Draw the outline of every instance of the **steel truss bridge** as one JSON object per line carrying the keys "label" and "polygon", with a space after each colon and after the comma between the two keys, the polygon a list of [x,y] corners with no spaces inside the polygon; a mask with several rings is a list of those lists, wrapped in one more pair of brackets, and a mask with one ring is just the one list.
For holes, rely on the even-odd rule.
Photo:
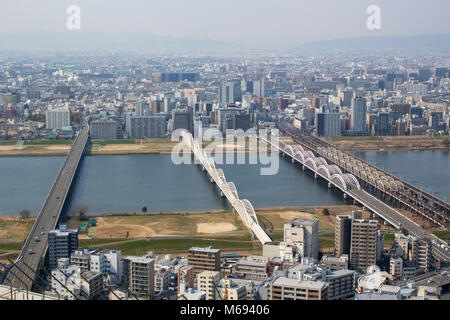
{"label": "steel truss bridge", "polygon": [[226,180],[223,170],[215,168],[215,162],[211,157],[207,155],[205,151],[201,146],[198,141],[194,140],[191,134],[185,131],[182,135],[183,140],[193,153],[195,158],[200,162],[202,169],[208,173],[211,182],[216,184],[220,191],[221,195],[225,197],[239,215],[245,225],[256,237],[262,244],[273,241],[260,226],[254,209],[249,200],[245,199],[241,200],[239,198],[237,190],[233,182]]}
{"label": "steel truss bridge", "polygon": [[398,229],[405,228],[415,239],[427,238],[433,241],[433,248],[432,253],[435,259],[445,262],[450,260],[450,253],[439,246],[444,243],[443,241],[433,235],[428,234],[422,227],[371,194],[363,189],[358,180],[352,173],[348,173],[340,167],[335,164],[328,162],[325,158],[315,155],[313,151],[307,149],[304,144],[289,145],[282,142],[274,143],[268,139],[261,137],[259,139],[278,149],[284,156],[288,156],[292,159],[292,163],[297,162],[301,164],[303,170],[309,169],[313,172],[315,178],[321,177],[328,182],[328,187],[335,187],[343,192],[345,198],[350,197],[371,211],[374,216],[378,216],[393,226]]}
{"label": "steel truss bridge", "polygon": [[300,136],[287,129],[282,129],[283,133],[289,136],[302,146],[311,150],[330,162],[338,166],[347,172],[354,175],[365,189],[372,193],[380,195],[386,201],[394,206],[403,208],[421,217],[436,226],[446,229],[450,228],[450,205],[444,201],[400,179],[385,171],[374,166],[351,154],[337,148],[318,138],[310,136]]}

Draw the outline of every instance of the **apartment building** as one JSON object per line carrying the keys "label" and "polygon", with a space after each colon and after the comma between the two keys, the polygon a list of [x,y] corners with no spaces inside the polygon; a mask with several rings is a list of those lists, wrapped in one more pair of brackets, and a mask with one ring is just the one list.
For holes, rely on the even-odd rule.
{"label": "apartment building", "polygon": [[220,279],[220,272],[207,270],[200,272],[197,276],[197,290],[206,292],[205,296],[206,300],[212,300],[219,299],[220,293],[218,290]]}
{"label": "apartment building", "polygon": [[124,279],[124,283],[128,288],[130,290],[136,294],[144,296],[153,299],[154,295],[154,258],[144,257],[127,256],[123,259]]}
{"label": "apartment building", "polygon": [[335,225],[335,243],[336,257],[340,257],[345,254],[347,256],[350,252],[351,228],[352,216],[348,215],[337,215]]}
{"label": "apartment building", "polygon": [[220,267],[221,253],[220,249],[216,249],[209,247],[190,247],[188,254],[188,265],[193,266],[195,274],[203,270],[220,271]]}
{"label": "apartment building", "polygon": [[350,268],[354,270],[363,271],[368,267],[376,264],[377,258],[378,227],[378,223],[376,220],[354,219],[352,223],[351,232],[350,261]]}
{"label": "apartment building", "polygon": [[284,277],[280,277],[272,283],[270,284],[269,295],[269,300],[327,300],[328,296],[328,283],[321,281],[302,280],[292,279]]}

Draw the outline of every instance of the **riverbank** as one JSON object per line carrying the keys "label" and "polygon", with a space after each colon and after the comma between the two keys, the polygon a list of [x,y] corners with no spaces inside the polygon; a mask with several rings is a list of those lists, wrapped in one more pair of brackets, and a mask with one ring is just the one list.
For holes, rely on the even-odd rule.
{"label": "riverbank", "polygon": [[360,137],[340,137],[324,138],[324,140],[342,149],[354,151],[387,150],[385,151],[403,150],[401,151],[416,150],[424,151],[429,150],[450,150],[450,136],[385,136],[381,137],[371,136],[364,136]]}
{"label": "riverbank", "polygon": [[[91,144],[87,147],[85,153],[88,155],[116,155],[139,154],[171,154],[173,149],[179,142],[168,139],[145,139],[141,140],[131,139],[121,139],[119,140],[93,140]],[[29,142],[24,145],[16,145],[14,141],[3,141],[0,144],[0,156],[63,156],[67,155],[71,148],[72,140],[60,140],[62,142],[39,140]],[[237,142],[234,144],[217,144],[212,150],[221,150],[221,153],[246,153],[258,151],[256,147],[249,146],[248,141],[243,143]],[[211,142],[203,142],[203,148],[207,147]]]}
{"label": "riverbank", "polygon": [[[88,246],[121,250],[123,255],[141,255],[149,251],[153,251],[157,254],[171,253],[180,256],[186,255],[186,251],[193,246],[211,246],[222,249],[224,253],[234,252],[240,254],[261,254],[262,250],[260,244],[252,238],[250,233],[244,225],[237,214],[229,210],[220,210],[193,212],[182,212],[128,213],[120,212],[108,214],[89,214],[82,220],[78,217],[70,217],[65,219],[69,228],[78,228],[83,224],[87,224],[96,216],[96,225],[79,232],[79,247]],[[353,205],[335,205],[334,206],[284,207],[260,208],[255,209],[260,225],[274,241],[282,241],[284,224],[296,217],[307,218],[315,218],[319,220],[319,248],[322,253],[332,253],[334,246],[334,232],[336,216],[344,214],[352,215],[352,210],[361,210],[361,207]],[[35,218],[22,219],[17,217],[0,217],[0,261],[7,262],[7,258],[14,259],[18,255],[25,239],[34,224]],[[394,240],[392,227],[384,225],[382,220],[377,217],[381,230],[385,231],[385,248],[390,247]],[[449,233],[434,229],[433,233],[448,241]],[[371,212],[363,210],[363,218],[372,219]],[[401,210],[405,214],[411,218],[408,212]],[[328,209],[328,213],[323,209]]]}

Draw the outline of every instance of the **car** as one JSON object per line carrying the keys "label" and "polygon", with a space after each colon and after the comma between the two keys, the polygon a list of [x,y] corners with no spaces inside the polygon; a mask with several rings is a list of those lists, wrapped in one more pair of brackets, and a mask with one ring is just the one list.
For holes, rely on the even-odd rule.
{"label": "car", "polygon": [[36,236],[35,235],[34,239],[37,243],[39,240],[40,239]]}
{"label": "car", "polygon": [[30,248],[29,253],[29,254],[33,254],[33,252]]}

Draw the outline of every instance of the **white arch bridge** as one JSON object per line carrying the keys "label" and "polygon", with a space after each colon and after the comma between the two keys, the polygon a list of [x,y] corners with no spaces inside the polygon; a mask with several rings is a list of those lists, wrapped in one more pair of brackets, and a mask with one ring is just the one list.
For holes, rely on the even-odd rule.
{"label": "white arch bridge", "polygon": [[194,140],[192,136],[189,132],[185,131],[182,135],[183,140],[191,150],[196,158],[198,159],[203,167],[208,173],[212,180],[220,190],[223,196],[225,196],[234,209],[238,214],[248,229],[250,229],[259,241],[263,244],[267,242],[271,242],[272,240],[259,225],[255,211],[249,200],[245,199],[241,200],[239,198],[237,190],[233,182],[227,181],[223,172],[222,169],[217,169],[215,166],[214,160],[206,154],[205,150],[201,147],[198,141]]}

